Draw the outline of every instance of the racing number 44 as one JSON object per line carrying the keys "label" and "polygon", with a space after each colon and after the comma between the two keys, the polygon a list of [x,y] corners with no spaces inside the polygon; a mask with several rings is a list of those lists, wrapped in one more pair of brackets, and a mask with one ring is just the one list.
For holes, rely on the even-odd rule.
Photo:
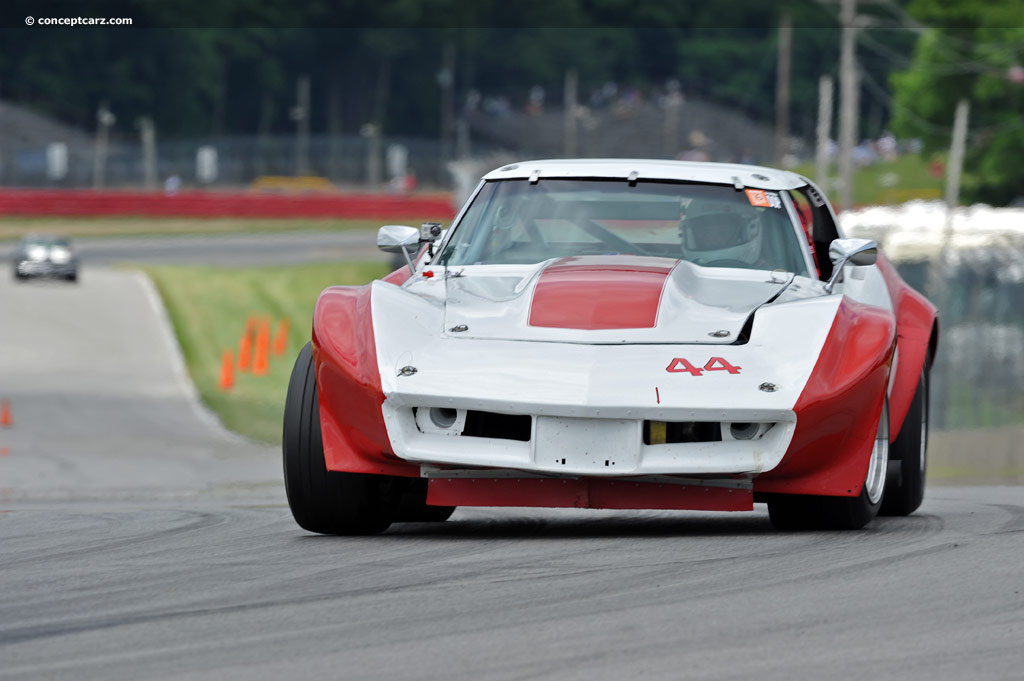
{"label": "racing number 44", "polygon": [[733,365],[723,358],[719,357],[713,357],[706,362],[702,369],[691,364],[686,358],[674,358],[665,370],[672,373],[687,372],[694,376],[702,376],[704,371],[726,371],[730,374],[740,374],[741,367]]}

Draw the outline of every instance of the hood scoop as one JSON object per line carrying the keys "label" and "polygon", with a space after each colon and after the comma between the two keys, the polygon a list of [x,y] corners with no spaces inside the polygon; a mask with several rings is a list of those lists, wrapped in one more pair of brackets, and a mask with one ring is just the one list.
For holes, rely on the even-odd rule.
{"label": "hood scoop", "polygon": [[445,329],[460,329],[450,337],[502,340],[519,340],[597,344],[728,344],[737,341],[750,314],[779,295],[793,279],[789,276],[772,281],[765,271],[706,268],[668,258],[637,256],[585,256],[558,259],[531,266],[478,266],[465,268],[465,276],[447,279],[447,296],[445,306]]}
{"label": "hood scoop", "polygon": [[543,271],[534,288],[528,326],[570,329],[635,329],[655,327],[663,291],[669,275],[677,261],[665,259],[645,259],[638,263],[636,258],[575,258],[558,260]]}

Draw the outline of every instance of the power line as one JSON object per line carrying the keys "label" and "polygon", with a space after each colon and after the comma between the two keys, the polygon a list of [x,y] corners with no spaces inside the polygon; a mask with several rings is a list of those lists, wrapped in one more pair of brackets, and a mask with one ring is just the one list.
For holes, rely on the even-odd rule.
{"label": "power line", "polygon": [[[918,127],[938,136],[947,136],[951,134],[953,124],[947,125],[938,124],[923,118],[910,109],[898,103],[892,95],[888,92],[868,72],[862,72],[861,76],[870,91],[874,93],[876,102],[886,107],[892,112],[898,111],[906,116]],[[988,125],[975,127],[968,130],[969,136],[976,136],[993,133],[998,133],[1014,126],[1016,121],[1010,120],[998,125]]]}
{"label": "power line", "polygon": [[995,75],[1001,75],[1003,70],[988,63],[963,59],[960,59],[958,63],[945,65],[939,64],[924,66],[915,64],[912,58],[901,55],[887,45],[868,35],[867,31],[862,31],[859,37],[862,45],[874,53],[906,69],[910,69],[934,75],[959,75],[973,73]]}

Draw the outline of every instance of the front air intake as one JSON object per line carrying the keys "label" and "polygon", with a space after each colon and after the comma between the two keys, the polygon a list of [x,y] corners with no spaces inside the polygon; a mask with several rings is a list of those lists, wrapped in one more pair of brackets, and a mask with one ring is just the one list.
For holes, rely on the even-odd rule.
{"label": "front air intake", "polygon": [[722,440],[720,422],[680,422],[644,421],[643,434],[643,442],[647,445],[704,442],[717,442]]}
{"label": "front air intake", "polygon": [[510,440],[527,442],[531,440],[532,420],[529,415],[513,415],[473,410],[467,412],[463,436]]}

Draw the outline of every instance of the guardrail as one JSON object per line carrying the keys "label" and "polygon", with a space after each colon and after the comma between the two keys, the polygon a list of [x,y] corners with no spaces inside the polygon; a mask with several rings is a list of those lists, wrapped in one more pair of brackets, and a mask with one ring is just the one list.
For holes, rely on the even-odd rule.
{"label": "guardrail", "polygon": [[446,195],[428,196],[404,196],[380,194],[290,195],[243,192],[184,191],[174,194],[150,192],[73,190],[0,190],[0,216],[97,216],[228,217],[275,218],[293,217],[340,218],[452,218],[454,213],[450,197]]}

